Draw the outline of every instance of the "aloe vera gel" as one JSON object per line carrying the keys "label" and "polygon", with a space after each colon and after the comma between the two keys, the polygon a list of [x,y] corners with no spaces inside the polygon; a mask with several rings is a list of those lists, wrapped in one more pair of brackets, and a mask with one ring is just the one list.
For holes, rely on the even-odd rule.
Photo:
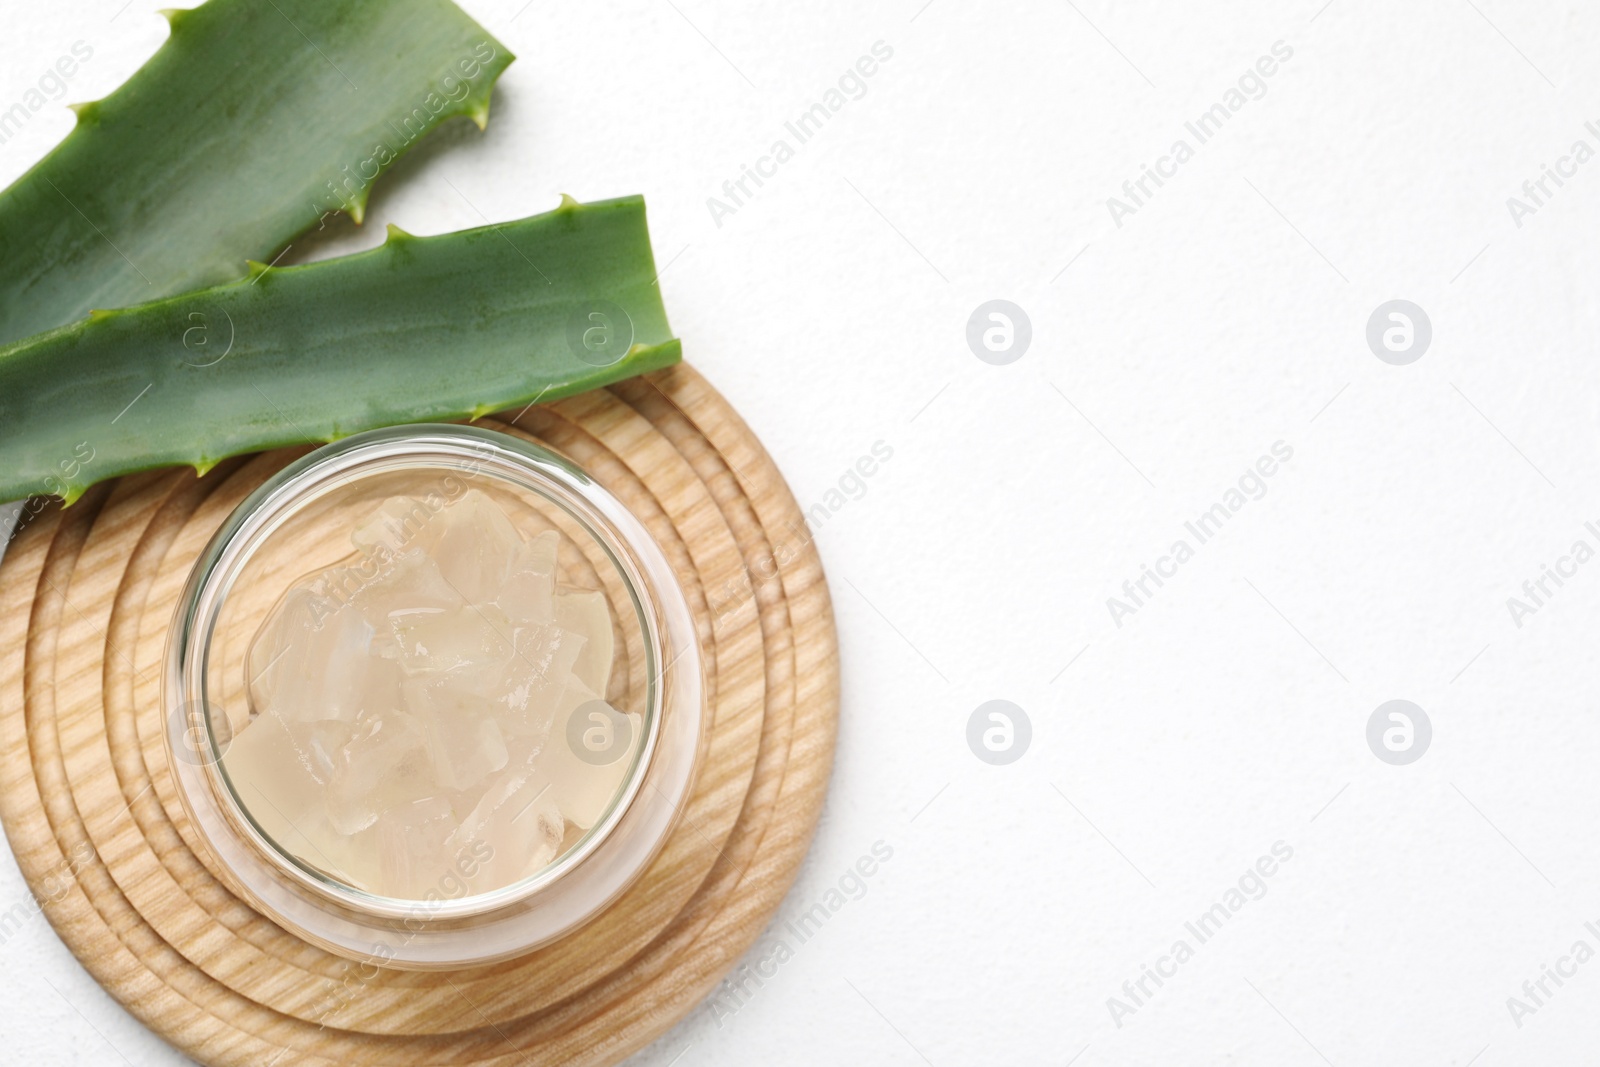
{"label": "aloe vera gel", "polygon": [[558,563],[559,535],[552,529],[525,538],[491,496],[473,489],[436,511],[419,499],[392,496],[354,526],[349,559],[294,582],[266,619],[244,657],[251,716],[227,746],[222,765],[257,828],[308,867],[377,897],[423,899],[492,892],[538,874],[600,819],[619,790],[643,734],[641,717],[606,703],[614,656],[612,620],[604,593],[563,584]]}

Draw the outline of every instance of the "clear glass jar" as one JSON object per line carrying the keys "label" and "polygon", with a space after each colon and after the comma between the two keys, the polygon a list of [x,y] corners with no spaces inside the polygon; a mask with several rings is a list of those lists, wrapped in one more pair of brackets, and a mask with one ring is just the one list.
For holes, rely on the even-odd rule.
{"label": "clear glass jar", "polygon": [[[191,572],[169,633],[163,682],[169,760],[182,804],[229,886],[286,929],[343,957],[418,969],[456,967],[510,958],[567,934],[598,915],[639,876],[666,840],[688,795],[702,743],[703,667],[690,608],[663,552],[640,521],[617,499],[564,458],[513,436],[470,426],[424,425],[369,431],[318,449],[282,470],[249,496],[219,528]],[[252,714],[247,666],[249,645],[290,585],[351,555],[350,531],[381,502],[400,495],[442,508],[472,488],[486,493],[502,507],[520,532],[559,531],[561,580],[602,591],[613,621],[617,663],[604,696],[615,708],[640,714],[642,739],[608,809],[584,832],[571,828],[558,856],[531,876],[488,892],[473,892],[449,871],[422,900],[377,896],[351,884],[263,832],[227,773],[227,745]]]}

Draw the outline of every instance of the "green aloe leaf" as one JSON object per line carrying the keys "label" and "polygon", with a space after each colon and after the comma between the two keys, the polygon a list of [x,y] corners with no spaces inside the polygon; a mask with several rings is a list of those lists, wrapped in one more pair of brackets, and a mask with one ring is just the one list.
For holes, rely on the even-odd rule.
{"label": "green aloe leaf", "polygon": [[244,258],[267,259],[334,210],[361,218],[373,179],[421,136],[453,115],[485,124],[493,82],[514,57],[450,0],[212,0],[192,10],[170,11],[171,37],[130,80],[99,102],[76,106],[77,127],[48,155],[0,196],[0,344],[69,322],[94,307],[117,307],[235,279]]}
{"label": "green aloe leaf", "polygon": [[391,226],[387,243],[370,251],[298,267],[274,268],[252,263],[249,279],[118,310],[91,312],[88,319],[0,348],[0,501],[50,493],[71,501],[98,480],[155,467],[190,465],[203,472],[227,456],[290,444],[329,441],[372,427],[427,420],[461,419],[577,393],[680,361],[661,301],[641,197],[581,205],[567,198],[555,211],[519,221],[431,237],[413,237]]}

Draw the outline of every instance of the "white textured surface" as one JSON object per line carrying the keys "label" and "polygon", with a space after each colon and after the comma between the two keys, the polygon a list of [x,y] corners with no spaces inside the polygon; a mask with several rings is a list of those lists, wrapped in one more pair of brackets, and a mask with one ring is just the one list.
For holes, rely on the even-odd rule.
{"label": "white textured surface", "polygon": [[[971,0],[743,5],[692,0],[472,0],[467,7],[521,57],[503,78],[486,135],[461,125],[434,138],[377,187],[367,226],[292,257],[376,244],[389,220],[424,234],[522,216],[575,197],[645,192],[669,307],[688,354],[762,435],[804,504],[819,502],[878,440],[894,453],[819,532],[843,637],[845,700],[836,777],[811,862],[752,963],[787,957],[738,1011],[702,1009],[637,1060],[651,1066],[742,1063],[1540,1064],[1593,1062],[1600,963],[1585,964],[1518,1027],[1506,1004],[1600,920],[1595,635],[1600,628],[1600,566],[1586,566],[1518,629],[1505,601],[1599,519],[1596,336],[1600,161],[1589,163],[1518,229],[1505,201],[1600,119],[1600,9],[1540,0],[1113,2],[978,4]],[[0,945],[6,1063],[156,1065],[179,1061],[98,989],[40,920]],[[95,47],[68,98],[93,99],[123,80],[165,35],[155,0],[14,3],[0,45],[0,107],[16,99],[77,39]],[[1106,600],[1281,439],[1294,457],[1142,610],[1115,627]],[[745,205],[715,226],[705,202],[881,39],[894,58]],[[1104,204],[1281,39],[1294,57],[1119,230]],[[1364,725],[1378,703],[1403,696],[1432,716],[1433,747],[1412,766],[1386,766],[1367,749]],[[992,297],[1013,300],[1032,317],[1033,347],[1009,367],[978,362],[963,339],[972,309]],[[981,764],[964,741],[969,714],[991,698],[1014,700],[1032,718],[1032,749],[1009,767]],[[1433,347],[1410,367],[1380,363],[1363,337],[1374,307],[1401,296],[1432,317]],[[1184,930],[1279,840],[1294,854],[1207,945]],[[785,931],[881,839],[894,853],[807,943]],[[1106,1001],[1183,937],[1196,953],[1118,1027]],[[0,181],[11,181],[71,125],[54,107],[0,149]],[[9,858],[0,874],[0,910],[26,892]]]}

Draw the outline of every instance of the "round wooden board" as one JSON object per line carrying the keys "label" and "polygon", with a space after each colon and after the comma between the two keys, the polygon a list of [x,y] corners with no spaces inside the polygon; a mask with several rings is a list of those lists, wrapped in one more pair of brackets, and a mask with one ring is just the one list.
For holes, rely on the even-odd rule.
{"label": "round wooden board", "polygon": [[537,440],[570,456],[626,503],[649,527],[673,563],[696,615],[706,662],[710,744],[668,845],[637,883],[601,917],[565,939],[510,962],[456,971],[416,972],[361,966],[307,944],[257,914],[219,879],[178,802],[166,763],[158,682],[163,645],[181,584],[206,540],[239,501],[304,448],[227,461],[199,480],[189,471],[151,472],[98,486],[68,510],[48,506],[24,525],[0,563],[0,818],[25,876],[57,932],[89,971],[141,1021],[198,1062],[215,1066],[613,1064],[657,1037],[695,1006],[762,931],[798,871],[819,814],[831,764],[838,709],[837,639],[821,566],[795,501],[759,442],[727,403],[692,369],[682,366],[596,392],[479,423]]}

